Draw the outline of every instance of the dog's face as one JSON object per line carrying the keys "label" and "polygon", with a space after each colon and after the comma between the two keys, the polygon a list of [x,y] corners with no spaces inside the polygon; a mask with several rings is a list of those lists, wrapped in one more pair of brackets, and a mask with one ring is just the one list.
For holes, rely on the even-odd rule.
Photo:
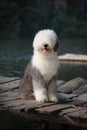
{"label": "dog's face", "polygon": [[59,44],[57,35],[56,34],[53,30],[52,30],[46,29],[48,30],[42,30],[37,33],[34,39],[33,45],[35,53],[36,52],[40,52],[38,53],[46,54],[46,55],[51,53],[52,52],[57,52],[58,44]]}

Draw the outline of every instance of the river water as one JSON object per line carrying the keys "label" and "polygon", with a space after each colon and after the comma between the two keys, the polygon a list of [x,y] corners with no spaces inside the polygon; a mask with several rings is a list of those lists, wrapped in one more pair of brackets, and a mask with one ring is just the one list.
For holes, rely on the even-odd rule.
{"label": "river water", "polygon": [[[3,40],[5,41],[0,41],[0,75],[12,77],[17,76],[17,77],[22,76],[25,68],[28,62],[28,61],[32,55],[33,51],[32,46],[32,40]],[[0,129],[3,130],[36,130],[36,125],[34,121],[30,120],[26,120],[22,118],[15,116],[15,117],[10,115],[9,113],[1,112],[0,113]],[[86,79],[87,79],[87,63],[71,62],[60,62],[60,66],[58,74],[58,79],[64,80],[67,81],[71,79],[80,76],[78,77],[82,77]],[[61,39],[60,42],[58,53],[60,55],[67,53],[83,54],[87,54],[87,38],[63,38],[65,39]],[[59,129],[62,130],[61,126],[53,123],[53,124],[50,125],[50,130],[55,130]],[[69,130],[74,130],[76,129],[83,130],[83,129],[75,127],[70,127]],[[86,130],[85,128],[84,130]]]}
{"label": "river water", "polygon": [[[32,55],[33,52],[32,43],[33,40],[5,40],[0,42],[0,75],[7,76],[12,76],[10,77],[17,76],[22,76],[25,68],[28,62],[28,61]],[[69,80],[78,76],[85,78],[87,78],[87,65],[86,63],[66,62],[60,62],[60,66],[58,75],[58,79],[67,80]],[[62,38],[64,39],[60,39],[60,43],[58,51],[58,54],[61,55],[67,53],[83,54],[87,54],[87,38]]]}

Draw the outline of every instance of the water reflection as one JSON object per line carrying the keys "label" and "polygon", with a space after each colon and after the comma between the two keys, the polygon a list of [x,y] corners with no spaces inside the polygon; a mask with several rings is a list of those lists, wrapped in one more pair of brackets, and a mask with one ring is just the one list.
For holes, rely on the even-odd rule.
{"label": "water reflection", "polygon": [[66,80],[64,81],[72,80],[70,79],[78,77],[82,77],[86,79],[87,79],[87,62],[72,62],[68,61],[70,62],[61,61],[60,64],[59,73],[58,78],[61,79]]}

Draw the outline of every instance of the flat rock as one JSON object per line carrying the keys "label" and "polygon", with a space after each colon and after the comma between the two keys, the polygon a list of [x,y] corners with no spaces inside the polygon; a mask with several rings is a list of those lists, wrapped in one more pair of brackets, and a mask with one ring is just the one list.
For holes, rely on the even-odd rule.
{"label": "flat rock", "polygon": [[58,91],[64,93],[71,93],[81,86],[82,85],[84,85],[87,81],[85,79],[78,77],[74,79],[67,82],[63,85],[62,84],[59,88],[58,86]]}

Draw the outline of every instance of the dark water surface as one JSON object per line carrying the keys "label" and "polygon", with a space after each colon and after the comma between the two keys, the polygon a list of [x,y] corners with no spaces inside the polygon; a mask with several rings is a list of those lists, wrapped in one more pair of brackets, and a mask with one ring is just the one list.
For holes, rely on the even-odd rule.
{"label": "dark water surface", "polygon": [[[5,41],[0,41],[0,75],[7,76],[22,76],[26,65],[31,56],[33,52],[32,44],[32,40],[9,40]],[[87,54],[87,38],[65,38],[60,40],[59,50],[58,51],[59,55],[67,53],[83,54]],[[77,64],[73,62],[74,63],[66,62],[62,62],[61,64],[60,62],[60,67],[58,77],[59,79],[68,80],[73,78],[79,76],[86,78],[87,76],[87,67],[86,62],[84,65],[83,63],[79,64],[77,62]]]}
{"label": "dark water surface", "polygon": [[[6,41],[0,41],[0,75],[13,77],[16,76],[22,76],[26,65],[31,56],[33,52],[32,45],[32,40],[8,40]],[[1,111],[0,114],[0,130],[37,130],[36,126],[37,127],[35,122],[31,120],[26,120],[26,119],[15,116],[16,117],[9,115],[11,114],[7,113]],[[78,77],[82,77],[86,79],[87,79],[87,63],[69,62],[60,62],[60,66],[58,75],[58,79],[66,80],[70,80],[71,79],[80,76]],[[59,54],[59,55],[67,53],[85,54],[87,54],[87,38],[65,38],[61,40],[60,39]],[[50,130],[55,130],[59,129],[60,130],[64,130],[60,125],[52,123],[51,125],[50,123]],[[69,126],[69,130],[75,130],[77,129],[82,130],[82,128],[77,127],[73,127]],[[85,128],[84,130],[86,130]]]}

